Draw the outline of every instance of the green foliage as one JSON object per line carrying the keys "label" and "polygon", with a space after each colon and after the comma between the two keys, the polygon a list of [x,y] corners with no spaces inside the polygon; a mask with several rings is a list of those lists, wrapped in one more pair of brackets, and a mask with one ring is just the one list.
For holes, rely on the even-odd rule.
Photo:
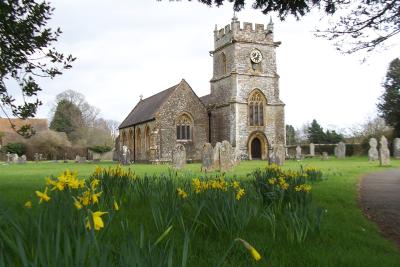
{"label": "green foliage", "polygon": [[297,144],[296,136],[296,132],[294,127],[291,125],[286,125],[286,145],[293,145]]}
{"label": "green foliage", "polygon": [[102,154],[108,152],[112,150],[112,147],[108,146],[92,146],[94,147],[90,147],[89,149],[94,152],[97,153]]}
{"label": "green foliage", "polygon": [[68,138],[72,141],[77,139],[76,133],[79,128],[82,127],[83,123],[82,113],[80,109],[73,103],[67,100],[62,100],[57,103],[57,107],[52,120],[50,124],[50,129],[59,132],[63,132],[67,134]]}
{"label": "green foliage", "polygon": [[326,130],[328,131],[324,132],[323,128],[319,125],[317,121],[314,119],[309,127],[307,131],[308,133],[308,138],[310,143],[319,144],[332,144],[337,143],[343,140],[343,138],[344,138],[342,134],[338,134],[335,130],[329,131],[331,130]]}
{"label": "green foliage", "polygon": [[[71,55],[65,56],[55,50],[54,45],[61,33],[60,29],[53,30],[48,26],[48,22],[52,15],[53,10],[49,3],[44,1],[27,0],[23,1],[16,0],[0,1],[0,93],[1,107],[7,107],[10,111],[12,116],[24,119],[35,116],[38,107],[42,102],[36,97],[42,89],[35,79],[37,77],[53,78],[56,76],[61,75],[63,70],[71,68],[71,64],[75,59]],[[6,85],[8,80],[13,80],[20,88],[24,99],[22,104],[18,105]],[[33,128],[26,124],[23,128],[15,130],[26,137],[30,137],[33,133]]]}
{"label": "green foliage", "polygon": [[380,98],[380,101],[377,107],[380,113],[380,116],[385,119],[386,123],[394,127],[394,136],[400,136],[400,59],[396,58],[391,62],[387,71],[385,80],[383,86],[385,90],[383,94]]}
{"label": "green foliage", "polygon": [[26,151],[26,145],[22,143],[8,143],[2,148],[5,153],[18,154],[20,156],[22,156]]}

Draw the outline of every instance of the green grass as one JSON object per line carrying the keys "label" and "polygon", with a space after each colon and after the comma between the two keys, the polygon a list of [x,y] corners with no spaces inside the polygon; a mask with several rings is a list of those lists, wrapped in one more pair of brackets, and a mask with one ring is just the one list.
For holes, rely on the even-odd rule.
{"label": "green grass", "polygon": [[[387,168],[379,167],[377,162],[369,162],[365,157],[325,161],[308,159],[301,162],[291,161],[286,162],[285,168],[297,169],[301,166],[310,165],[320,168],[327,179],[313,186],[313,200],[315,205],[323,207],[325,211],[320,235],[310,235],[303,244],[290,244],[283,238],[271,239],[264,223],[252,224],[242,237],[251,243],[264,255],[260,266],[400,266],[400,252],[391,241],[385,240],[379,233],[377,226],[365,218],[358,206],[358,195],[357,191],[359,179],[365,173],[385,170]],[[43,188],[44,177],[51,175],[56,175],[66,169],[78,171],[80,177],[88,177],[95,168],[95,164],[55,163],[30,163],[26,165],[0,165],[0,201],[18,212],[26,199],[32,197],[35,190]],[[213,259],[218,259],[229,246],[231,240],[218,240],[212,236],[201,236],[200,232],[191,243],[191,255],[190,266],[209,266]],[[266,162],[256,161],[242,163],[226,176],[236,176],[241,179],[251,179],[246,175],[256,168],[265,166]],[[164,173],[168,171],[168,165],[148,165],[141,164],[130,166],[138,175]],[[248,266],[252,261],[240,260],[249,256],[244,252],[234,256],[226,262],[231,266]],[[189,164],[182,173],[190,172],[194,175],[200,175],[200,164]],[[132,218],[142,220],[143,209],[139,207],[132,209]],[[392,160],[392,167],[400,167],[400,161]],[[113,164],[111,163],[101,163],[102,168]]]}

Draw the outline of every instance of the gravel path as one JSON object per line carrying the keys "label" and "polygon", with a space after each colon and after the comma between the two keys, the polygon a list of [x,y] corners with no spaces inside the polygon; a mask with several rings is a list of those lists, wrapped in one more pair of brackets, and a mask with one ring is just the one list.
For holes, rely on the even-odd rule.
{"label": "gravel path", "polygon": [[363,177],[360,184],[360,203],[366,215],[378,224],[381,230],[386,237],[395,241],[400,247],[400,169],[392,169],[394,170],[382,171],[383,172],[369,174]]}

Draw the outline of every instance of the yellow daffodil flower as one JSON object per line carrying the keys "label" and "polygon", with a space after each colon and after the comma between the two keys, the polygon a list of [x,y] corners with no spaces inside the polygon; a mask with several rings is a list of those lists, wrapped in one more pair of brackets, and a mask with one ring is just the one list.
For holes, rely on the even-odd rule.
{"label": "yellow daffodil flower", "polygon": [[233,181],[232,186],[235,190],[236,189],[240,187],[240,183],[237,181]]}
{"label": "yellow daffodil flower", "polygon": [[83,206],[82,205],[75,197],[73,197],[74,201],[74,205],[78,211],[79,210],[82,209]]}
{"label": "yellow daffodil flower", "polygon": [[257,250],[246,241],[242,239],[238,238],[234,240],[236,241],[240,241],[244,246],[250,253],[253,258],[255,261],[259,261],[261,258],[261,256]]}
{"label": "yellow daffodil flower", "polygon": [[92,190],[93,188],[93,190],[99,185],[100,181],[99,179],[94,179],[94,181],[93,179],[90,185]]}
{"label": "yellow daffodil flower", "polygon": [[92,203],[94,204],[98,203],[100,195],[103,193],[101,192],[97,192],[99,193],[95,193],[91,195]]}
{"label": "yellow daffodil flower", "polygon": [[24,205],[24,207],[30,209],[28,208],[32,208],[32,202],[31,201],[27,201]]}
{"label": "yellow daffodil flower", "polygon": [[179,188],[177,188],[177,190],[178,196],[182,198],[183,199],[187,198],[188,196],[188,195],[183,189]]}
{"label": "yellow daffodil flower", "polygon": [[118,211],[119,209],[118,203],[114,200],[114,204],[113,202],[114,206],[114,210]]}
{"label": "yellow daffodil flower", "polygon": [[[91,212],[92,219],[93,221],[93,225],[95,230],[99,230],[104,227],[104,223],[101,217],[103,215],[108,213],[106,212],[102,212],[99,211],[95,212]],[[86,226],[90,231],[91,227],[91,224],[89,218],[86,218]]]}
{"label": "yellow daffodil flower", "polygon": [[243,188],[239,188],[239,189],[236,194],[236,200],[240,200],[245,194],[245,190]]}
{"label": "yellow daffodil flower", "polygon": [[44,192],[43,193],[39,191],[34,192],[36,193],[36,194],[39,198],[39,204],[43,201],[44,201],[48,202],[51,198],[47,195],[47,192],[48,188],[46,187]]}

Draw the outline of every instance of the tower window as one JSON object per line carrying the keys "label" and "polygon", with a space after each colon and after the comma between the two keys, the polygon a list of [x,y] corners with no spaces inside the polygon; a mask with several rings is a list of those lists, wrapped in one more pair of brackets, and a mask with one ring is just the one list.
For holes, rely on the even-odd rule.
{"label": "tower window", "polygon": [[264,124],[264,109],[265,99],[261,92],[257,91],[250,95],[248,103],[249,111],[248,115],[249,121],[249,125],[252,126],[263,126]]}
{"label": "tower window", "polygon": [[180,116],[177,121],[176,128],[177,140],[191,140],[192,138],[192,121],[190,117],[188,115],[184,114]]}

